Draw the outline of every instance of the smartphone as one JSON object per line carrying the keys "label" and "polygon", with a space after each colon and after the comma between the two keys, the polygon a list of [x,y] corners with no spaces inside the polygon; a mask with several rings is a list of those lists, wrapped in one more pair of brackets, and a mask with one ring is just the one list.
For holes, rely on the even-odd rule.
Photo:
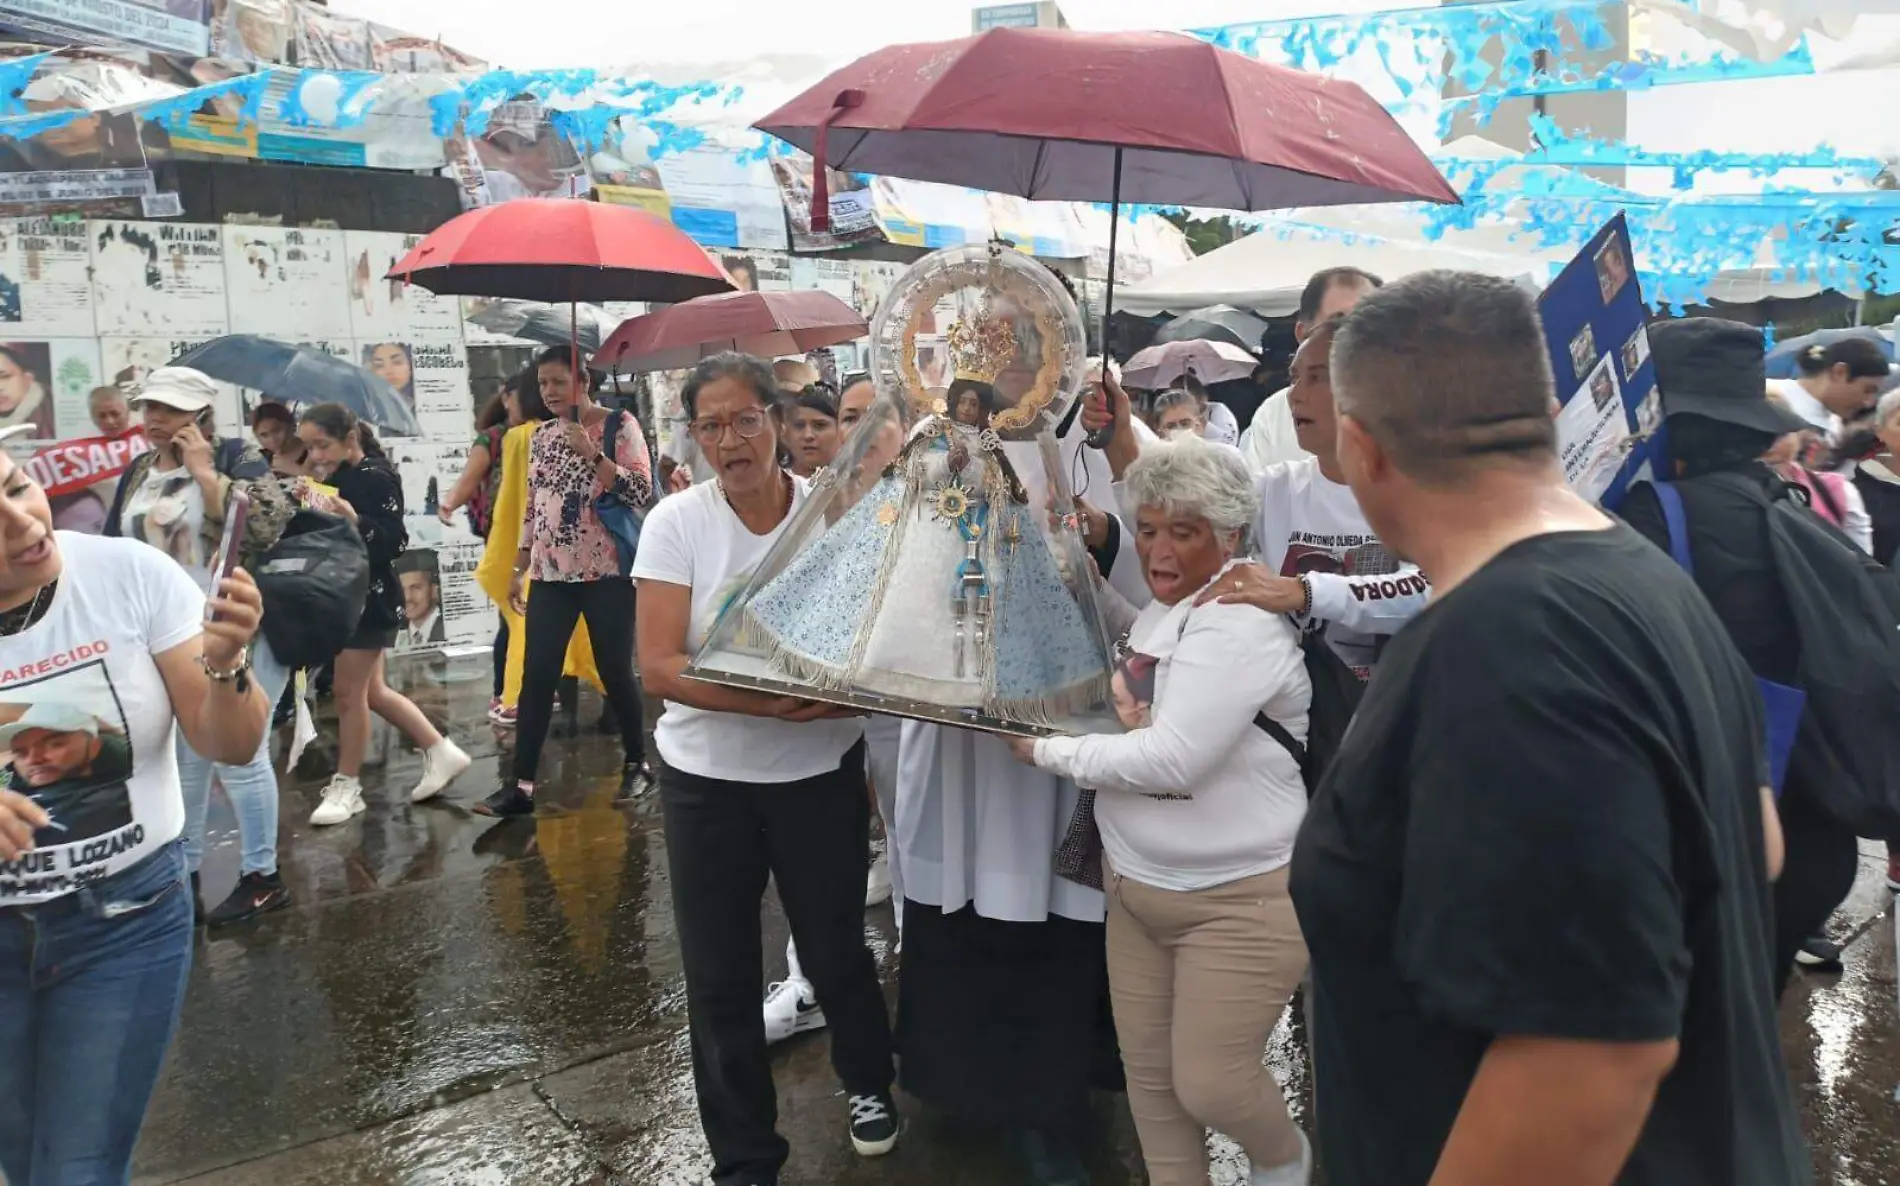
{"label": "smartphone", "polygon": [[[214,413],[212,409],[206,408],[195,415],[193,423],[200,433],[215,444],[212,427]],[[173,464],[183,464],[182,447],[174,440],[168,447]]]}
{"label": "smartphone", "polygon": [[[242,488],[232,487],[227,495],[223,533],[211,570],[207,596],[214,598],[218,596],[221,582],[230,571],[239,565],[240,553],[251,503],[250,495]],[[206,613],[207,621],[218,621],[217,615],[208,605]]]}

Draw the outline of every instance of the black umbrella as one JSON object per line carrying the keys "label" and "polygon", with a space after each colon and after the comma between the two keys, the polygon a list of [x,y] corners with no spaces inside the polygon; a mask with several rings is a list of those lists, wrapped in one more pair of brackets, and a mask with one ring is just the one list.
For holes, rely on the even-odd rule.
{"label": "black umbrella", "polygon": [[595,305],[581,304],[577,308],[506,299],[477,299],[472,303],[468,321],[491,332],[539,344],[567,346],[577,337],[581,349],[591,356],[618,324],[606,311]]}
{"label": "black umbrella", "polygon": [[421,436],[421,429],[413,410],[413,394],[400,393],[380,377],[352,363],[309,346],[286,343],[253,335],[232,335],[208,341],[173,360],[171,365],[191,367],[217,380],[260,391],[269,397],[298,404],[338,402],[372,425],[402,436]]}
{"label": "black umbrella", "polygon": [[1261,352],[1263,336],[1269,328],[1269,323],[1255,314],[1227,305],[1214,305],[1195,310],[1161,327],[1153,339],[1158,344],[1178,341],[1203,340],[1231,343],[1257,355]]}

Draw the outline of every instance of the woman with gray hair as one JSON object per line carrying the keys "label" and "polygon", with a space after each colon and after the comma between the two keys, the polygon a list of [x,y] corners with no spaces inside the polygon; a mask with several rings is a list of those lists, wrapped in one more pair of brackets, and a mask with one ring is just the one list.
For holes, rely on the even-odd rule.
{"label": "woman with gray hair", "polygon": [[1852,481],[1861,496],[1872,523],[1872,551],[1877,560],[1892,567],[1900,562],[1900,386],[1881,396],[1871,424],[1879,442],[1878,453],[1857,463]]}
{"label": "woman with gray hair", "polygon": [[1017,757],[1092,789],[1108,885],[1107,947],[1111,994],[1135,1121],[1153,1186],[1200,1186],[1209,1179],[1204,1129],[1213,1128],[1240,1142],[1253,1162],[1251,1186],[1303,1186],[1310,1178],[1311,1148],[1289,1115],[1277,1082],[1261,1065],[1261,1050],[1306,966],[1306,952],[1288,890],[1288,865],[1307,804],[1300,764],[1311,692],[1296,631],[1287,619],[1239,605],[1195,605],[1195,598],[1233,565],[1258,508],[1253,479],[1236,451],[1189,435],[1145,447],[1124,475],[1123,504],[1136,509],[1135,542],[1153,602],[1133,616],[1127,643],[1133,654],[1116,675],[1116,700],[1127,734],[1012,741]]}

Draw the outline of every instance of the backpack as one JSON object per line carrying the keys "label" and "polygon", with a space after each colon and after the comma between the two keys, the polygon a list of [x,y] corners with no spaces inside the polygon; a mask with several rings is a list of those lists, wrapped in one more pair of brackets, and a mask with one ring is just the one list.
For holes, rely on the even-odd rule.
{"label": "backpack", "polygon": [[252,574],[267,608],[260,627],[274,654],[290,669],[319,667],[331,660],[353,636],[362,617],[369,586],[369,553],[358,531],[343,517],[306,509],[297,511]]}
{"label": "backpack", "polygon": [[[619,574],[623,577],[630,576],[638,546],[643,513],[632,507],[610,490],[597,496],[594,502],[595,513],[615,544]],[[609,416],[604,430],[603,455],[611,460],[617,458],[617,440],[621,426],[628,414],[624,409],[615,409]]]}
{"label": "backpack", "polygon": [[[1798,764],[1804,790],[1829,817],[1863,837],[1900,836],[1900,581],[1792,497],[1785,486],[1763,501],[1772,560],[1788,606],[1799,646],[1798,689],[1759,679],[1768,723],[1770,771],[1778,780]],[[1687,526],[1679,493],[1668,483],[1655,484],[1678,563],[1688,568]]]}
{"label": "backpack", "polygon": [[1297,622],[1293,623],[1300,632],[1304,663],[1312,690],[1308,714],[1308,740],[1303,744],[1263,711],[1256,714],[1253,724],[1289,752],[1298,766],[1310,800],[1316,792],[1328,766],[1339,751],[1358,705],[1364,696],[1365,684],[1326,642],[1322,631],[1301,629]]}

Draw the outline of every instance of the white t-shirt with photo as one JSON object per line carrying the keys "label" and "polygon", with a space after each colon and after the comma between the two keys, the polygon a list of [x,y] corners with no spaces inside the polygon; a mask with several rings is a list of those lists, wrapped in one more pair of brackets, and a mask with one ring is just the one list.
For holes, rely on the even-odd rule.
{"label": "white t-shirt with photo", "polygon": [[59,531],[63,570],[44,618],[19,634],[0,637],[0,786],[36,798],[54,819],[35,834],[35,850],[0,866],[0,908],[46,901],[129,868],[182,834],[184,812],[175,757],[173,708],[154,656],[202,634],[205,599],[191,577],[167,555],[134,539],[102,537]]}
{"label": "white t-shirt with photo", "polygon": [[[766,536],[753,534],[732,510],[714,481],[663,498],[646,517],[631,575],[635,581],[652,580],[691,588],[691,615],[687,643],[689,654],[702,646],[720,613],[738,596],[806,499],[807,482],[793,477],[793,499],[786,518]],[[667,700],[654,732],[659,753],[669,767],[703,777],[737,782],[784,783],[813,777],[838,769],[841,757],[862,737],[862,725],[854,719],[801,723],[700,709]]]}
{"label": "white t-shirt with photo", "polygon": [[1321,473],[1317,457],[1270,466],[1256,482],[1262,505],[1251,542],[1263,564],[1277,574],[1290,577],[1307,575],[1313,591],[1311,620],[1324,624],[1325,637],[1336,653],[1365,679],[1370,674],[1385,636],[1393,634],[1427,605],[1430,585],[1417,569],[1392,556],[1374,535],[1349,486],[1331,481]]}

